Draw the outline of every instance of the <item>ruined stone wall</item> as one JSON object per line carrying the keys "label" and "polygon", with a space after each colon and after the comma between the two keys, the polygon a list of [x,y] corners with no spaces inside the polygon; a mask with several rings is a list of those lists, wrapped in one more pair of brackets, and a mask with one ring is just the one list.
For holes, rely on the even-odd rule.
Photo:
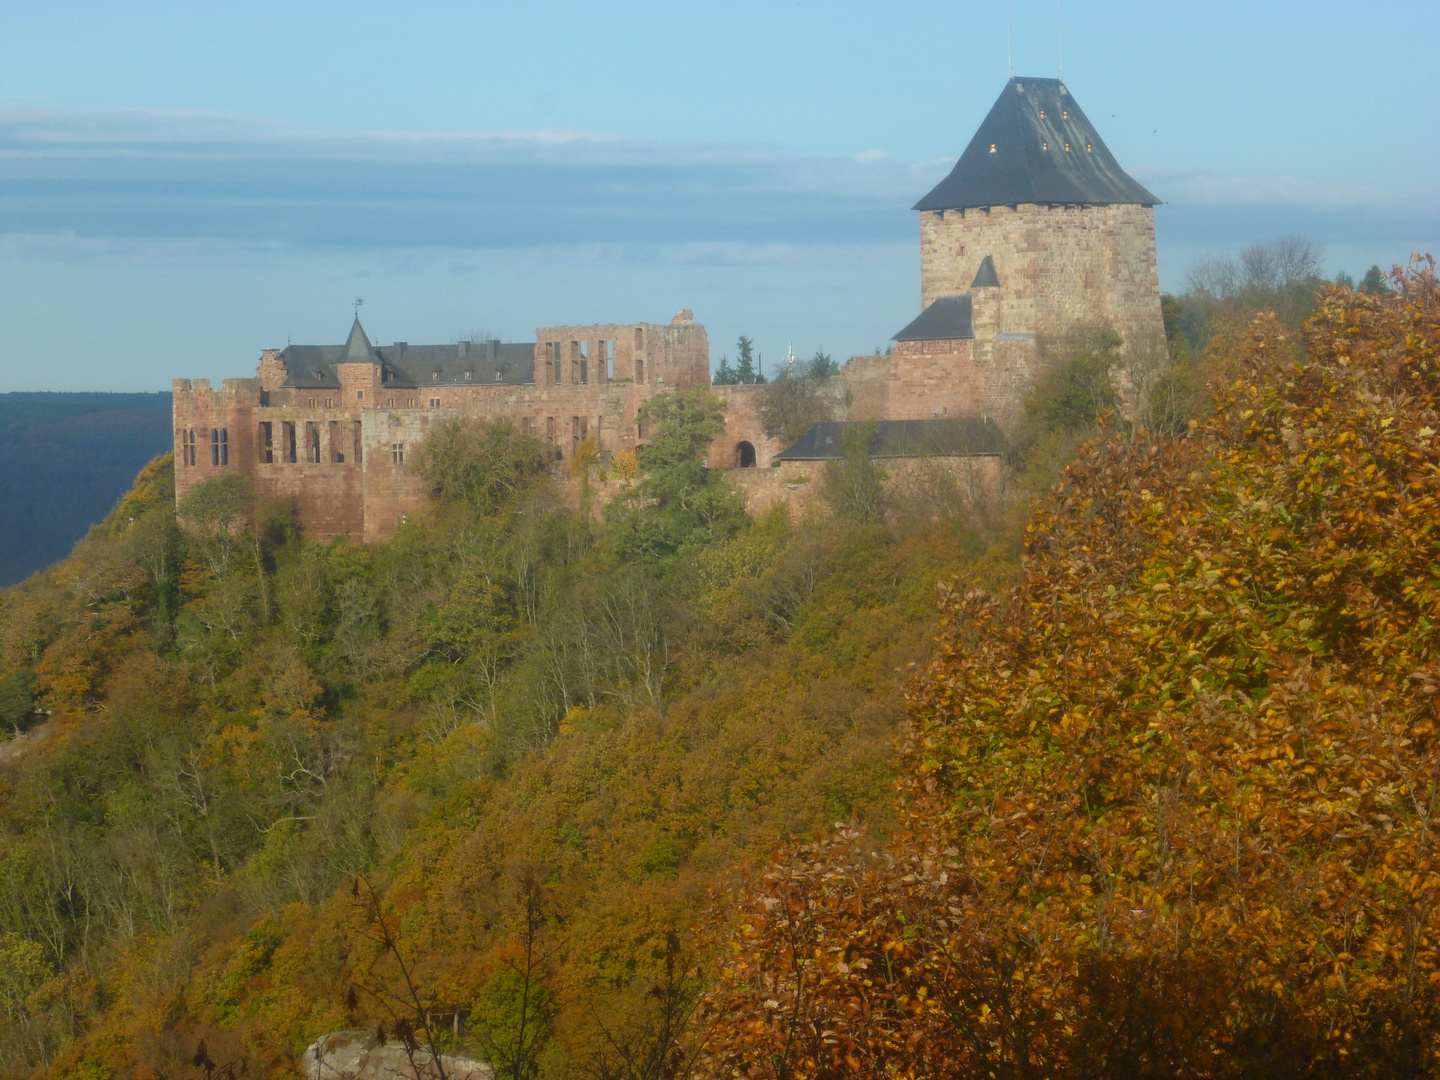
{"label": "ruined stone wall", "polygon": [[[993,514],[999,510],[1005,469],[1000,458],[992,456],[970,457],[890,458],[875,461],[881,477],[881,496],[891,515],[961,516]],[[832,512],[825,497],[826,461],[785,461],[766,469],[735,471],[729,477],[743,495],[746,511],[753,517],[760,517],[777,504],[786,504],[792,521],[827,517]]]}
{"label": "ruined stone wall", "polygon": [[891,419],[889,409],[890,372],[892,360],[891,356],[875,355],[853,357],[841,368],[841,377],[848,388],[850,403],[845,419],[858,421]]}
{"label": "ruined stone wall", "polygon": [[1058,333],[1073,325],[1108,321],[1128,343],[1163,340],[1152,208],[1135,205],[1087,206],[1047,206],[1025,204],[976,209],[920,212],[922,309],[939,296],[971,292],[970,285],[985,255],[992,256],[1000,283],[997,333]]}

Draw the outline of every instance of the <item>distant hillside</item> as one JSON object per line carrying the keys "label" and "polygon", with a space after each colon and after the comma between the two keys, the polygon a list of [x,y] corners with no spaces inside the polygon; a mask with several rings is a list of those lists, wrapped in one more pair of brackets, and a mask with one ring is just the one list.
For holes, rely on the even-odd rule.
{"label": "distant hillside", "polygon": [[66,555],[88,528],[106,515],[146,462],[171,448],[171,397],[170,393],[0,393],[0,449],[6,467],[0,471],[0,506],[5,507],[5,527],[0,530],[0,585],[11,585]]}

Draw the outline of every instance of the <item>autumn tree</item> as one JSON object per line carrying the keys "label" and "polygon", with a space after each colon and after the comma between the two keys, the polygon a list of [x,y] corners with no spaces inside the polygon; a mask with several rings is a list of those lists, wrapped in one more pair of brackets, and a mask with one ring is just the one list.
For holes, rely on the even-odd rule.
{"label": "autumn tree", "polygon": [[1262,315],[1223,344],[1236,376],[1217,390],[1218,415],[1185,440],[1106,439],[1085,450],[1028,526],[1024,580],[1006,593],[959,585],[941,589],[937,657],[914,684],[905,749],[905,834],[887,851],[854,830],[792,852],[766,876],[740,920],[720,987],[710,1002],[709,1075],[936,1077],[1421,1077],[1440,1068],[1440,768],[1437,592],[1431,554],[1440,532],[1440,287],[1428,259],[1392,276],[1394,295],[1330,291],[1306,330],[1301,361],[1278,320]]}

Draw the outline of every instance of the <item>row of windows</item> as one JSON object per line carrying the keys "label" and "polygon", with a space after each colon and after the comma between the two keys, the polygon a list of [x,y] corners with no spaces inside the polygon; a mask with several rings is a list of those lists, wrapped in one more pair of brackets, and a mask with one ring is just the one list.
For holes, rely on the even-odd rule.
{"label": "row of windows", "polygon": [[[591,361],[589,341],[573,340],[567,343],[556,341],[542,343],[544,362],[542,385],[588,385],[590,381]],[[605,381],[615,380],[615,341],[611,340],[597,340],[597,354],[595,359]],[[636,382],[645,382],[644,359],[639,354],[643,346],[643,330],[635,328],[635,360],[634,377]]]}
{"label": "row of windows", "polygon": [[[228,429],[219,428],[210,430],[211,456],[211,466],[228,465]],[[197,464],[197,442],[195,429],[186,429],[178,433],[182,465],[193,466]]]}
{"label": "row of windows", "polygon": [[[989,146],[989,153],[997,153],[997,144],[992,142]],[[1042,151],[1048,151],[1048,140],[1042,140]],[[1071,151],[1071,144],[1067,141],[1063,145],[1065,151]],[[1093,152],[1093,144],[1087,143],[1085,148],[1087,152]]]}

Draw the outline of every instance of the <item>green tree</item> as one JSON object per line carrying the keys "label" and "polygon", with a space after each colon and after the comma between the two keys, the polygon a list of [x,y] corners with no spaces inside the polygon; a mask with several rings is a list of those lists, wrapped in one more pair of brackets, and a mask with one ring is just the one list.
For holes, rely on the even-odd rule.
{"label": "green tree", "polygon": [[704,386],[653,397],[641,406],[637,419],[651,434],[639,457],[640,480],[620,493],[606,511],[616,550],[626,559],[654,558],[675,553],[685,546],[703,545],[733,533],[745,519],[739,497],[720,471],[706,468],[703,456],[709,444],[724,431],[724,404]]}
{"label": "green tree", "polygon": [[731,365],[727,355],[722,355],[719,366],[712,379],[712,385],[734,385],[740,381],[736,371]]}
{"label": "green tree", "polygon": [[753,340],[742,334],[737,341],[737,362],[735,370],[735,379],[736,383],[751,384],[757,382],[757,377],[753,347]]}
{"label": "green tree", "polygon": [[1387,276],[1381,269],[1378,264],[1373,264],[1362,277],[1358,290],[1382,296],[1390,295],[1392,291]]}
{"label": "green tree", "polygon": [[419,452],[417,468],[428,482],[432,494],[445,501],[466,504],[480,514],[493,514],[504,503],[536,483],[546,470],[548,454],[541,441],[521,431],[508,421],[485,422],[462,419],[444,422],[434,429]]}

